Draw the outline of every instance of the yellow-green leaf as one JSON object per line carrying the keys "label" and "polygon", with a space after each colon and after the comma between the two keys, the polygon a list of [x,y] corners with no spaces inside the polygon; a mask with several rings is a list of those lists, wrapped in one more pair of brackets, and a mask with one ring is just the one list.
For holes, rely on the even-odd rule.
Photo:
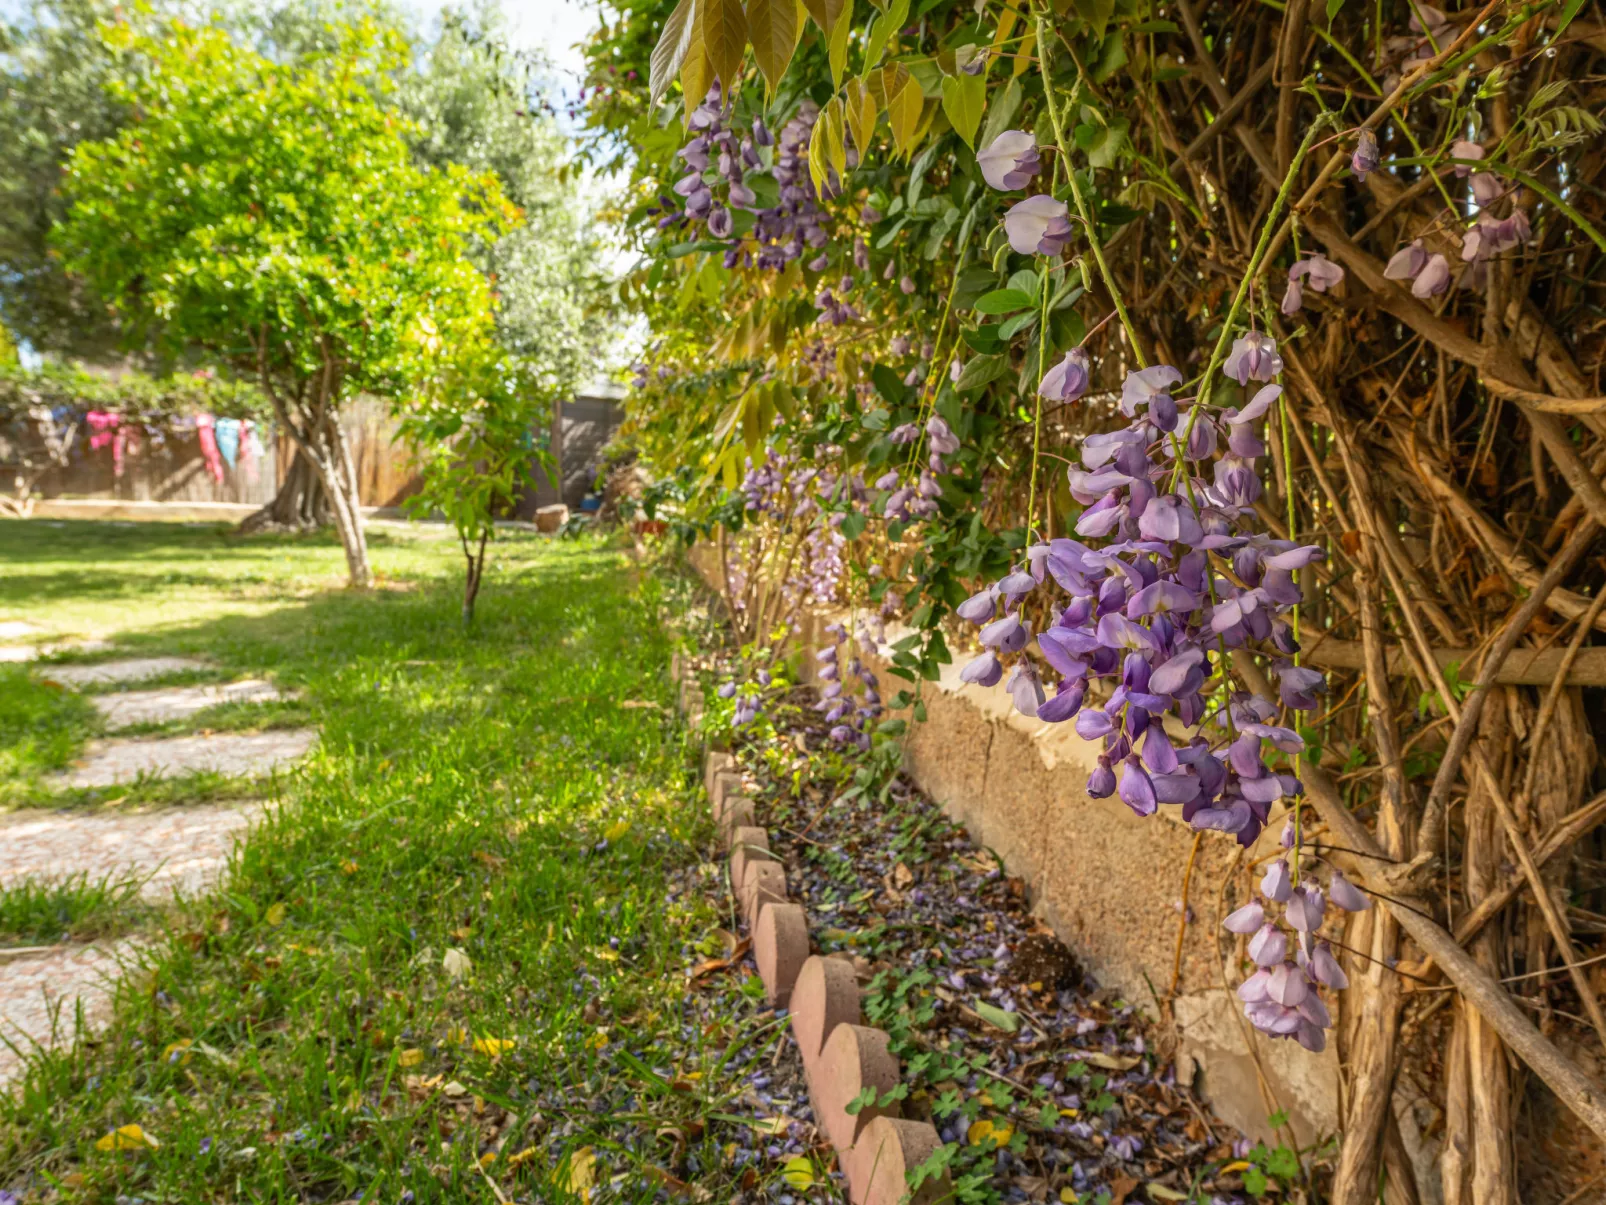
{"label": "yellow-green leaf", "polygon": [[906,67],[899,61],[887,65],[878,72],[874,71],[868,73],[865,77],[866,84],[873,96],[879,109],[886,111],[889,107],[889,98],[895,95],[907,84],[911,77]]}
{"label": "yellow-green leaf", "polygon": [[799,16],[798,0],[748,0],[746,17],[755,60],[769,88],[773,91],[784,75],[797,44],[802,26]]}
{"label": "yellow-green leaf", "polygon": [[955,130],[969,146],[974,147],[976,134],[986,103],[985,78],[980,75],[970,75],[961,71],[958,75],[945,77],[942,82],[942,107]]}
{"label": "yellow-green leaf", "polygon": [[808,1157],[799,1155],[789,1159],[783,1166],[781,1176],[791,1188],[800,1191],[806,1191],[816,1183],[814,1166]]}
{"label": "yellow-green leaf", "polygon": [[846,157],[844,141],[844,123],[839,98],[834,97],[820,113],[813,130],[809,150],[809,163],[811,175],[816,191],[823,194],[829,182],[829,171],[835,169],[839,179],[846,173]]}
{"label": "yellow-green leaf", "polygon": [[848,126],[862,163],[867,157],[869,152],[869,143],[874,131],[878,115],[877,101],[870,88],[862,77],[849,80],[844,91],[844,110]]}
{"label": "yellow-green leaf", "polygon": [[895,145],[900,153],[908,154],[917,142],[924,105],[924,97],[919,85],[911,79],[907,79],[903,86],[894,94],[889,91],[887,99],[887,110]]}
{"label": "yellow-green leaf", "polygon": [[507,1038],[481,1037],[474,1040],[473,1049],[477,1052],[494,1058],[514,1048],[517,1039]]}
{"label": "yellow-green leaf", "polygon": [[563,1187],[571,1194],[589,1196],[589,1191],[594,1184],[596,1155],[592,1146],[586,1146],[573,1151],[568,1158],[560,1180]]}
{"label": "yellow-green leaf", "polygon": [[96,1142],[96,1148],[101,1151],[128,1151],[160,1148],[160,1144],[154,1137],[144,1132],[139,1124],[128,1124],[111,1131]]}
{"label": "yellow-green leaf", "polygon": [[699,36],[695,38],[682,63],[680,74],[685,112],[688,119],[695,108],[702,103],[712,82],[714,73]]}
{"label": "yellow-green leaf", "polygon": [[740,0],[696,0],[699,37],[713,75],[721,84],[726,100],[739,85],[748,37],[748,22]]}
{"label": "yellow-green leaf", "polygon": [[650,58],[650,103],[656,104],[680,70],[694,39],[697,0],[681,0],[666,22]]}
{"label": "yellow-green leaf", "polygon": [[853,0],[844,0],[842,9],[828,35],[828,54],[833,84],[839,86],[846,71],[849,37],[852,23]]}
{"label": "yellow-green leaf", "polygon": [[277,927],[283,923],[286,912],[286,907],[281,901],[269,906],[265,914],[265,919],[270,926]]}
{"label": "yellow-green leaf", "polygon": [[848,7],[847,0],[803,0],[804,6],[819,27],[828,34],[834,28],[844,9]]}
{"label": "yellow-green leaf", "polygon": [[[909,0],[894,0],[871,25],[866,46],[864,65],[866,69],[874,66],[879,60],[891,36],[904,25],[907,19],[910,5]],[[1006,9],[1006,13],[1012,14],[1014,10]]]}

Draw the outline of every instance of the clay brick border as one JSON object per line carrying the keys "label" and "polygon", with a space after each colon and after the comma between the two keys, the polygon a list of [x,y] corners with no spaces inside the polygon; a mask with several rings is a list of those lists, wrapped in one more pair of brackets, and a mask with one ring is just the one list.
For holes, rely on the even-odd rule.
{"label": "clay brick border", "polygon": [[[838,1154],[853,1205],[897,1205],[907,1195],[907,1172],[921,1164],[943,1144],[930,1122],[900,1118],[896,1102],[884,1111],[876,1105],[850,1115],[845,1108],[868,1086],[883,1094],[901,1082],[901,1072],[884,1031],[861,1025],[860,992],[852,963],[811,953],[805,909],[788,899],[785,871],[770,851],[767,832],[756,823],[753,801],[742,795],[743,784],[734,759],[728,751],[704,748],[703,780],[723,850],[730,851],[731,883],[753,941],[755,961],[770,1004],[791,1010],[792,1033],[801,1050],[814,1114]],[[678,683],[682,709],[689,719],[701,715],[701,693],[677,657],[670,668]],[[926,1182],[913,1195],[910,1205],[928,1205],[952,1196],[947,1173]]]}

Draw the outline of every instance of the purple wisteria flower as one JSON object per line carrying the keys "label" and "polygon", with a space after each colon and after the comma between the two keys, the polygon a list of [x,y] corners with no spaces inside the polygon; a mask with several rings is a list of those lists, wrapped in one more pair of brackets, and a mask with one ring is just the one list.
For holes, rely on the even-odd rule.
{"label": "purple wisteria flower", "polygon": [[[1479,143],[1466,140],[1456,140],[1451,147],[1451,158],[1458,160],[1468,160],[1479,161],[1483,159],[1485,154],[1485,148]],[[1463,163],[1458,163],[1453,166],[1454,174],[1459,178],[1465,178],[1474,170],[1469,166]]]}
{"label": "purple wisteria flower", "polygon": [[1366,127],[1359,131],[1356,147],[1352,155],[1351,165],[1356,178],[1364,180],[1366,175],[1377,168],[1380,160],[1380,150],[1375,133]]}
{"label": "purple wisteria flower", "polygon": [[1277,351],[1275,343],[1269,336],[1259,332],[1251,331],[1235,340],[1223,368],[1224,373],[1242,385],[1247,385],[1248,380],[1271,381],[1283,371],[1283,362]]}
{"label": "purple wisteria flower", "polygon": [[1282,313],[1290,315],[1298,311],[1303,305],[1303,282],[1317,292],[1321,293],[1344,280],[1344,269],[1331,261],[1319,252],[1314,252],[1307,258],[1296,261],[1289,269],[1287,287],[1281,306]]}
{"label": "purple wisteria flower", "polygon": [[1038,393],[1043,397],[1062,402],[1074,401],[1084,395],[1089,385],[1089,361],[1085,351],[1078,347],[1067,352],[1063,359],[1048,370],[1041,380]]}
{"label": "purple wisteria flower", "polygon": [[1450,273],[1448,262],[1442,254],[1428,252],[1422,239],[1417,239],[1393,255],[1385,268],[1384,275],[1386,279],[1412,282],[1412,294],[1421,300],[1443,293],[1449,285]]}
{"label": "purple wisteria flower", "polygon": [[1017,203],[1005,214],[1004,225],[1012,249],[1020,254],[1058,256],[1073,234],[1066,205],[1045,194],[1038,194]]}
{"label": "purple wisteria flower", "polygon": [[993,188],[1002,191],[1013,191],[1023,188],[1037,173],[1040,167],[1040,159],[1035,137],[1027,132],[1012,129],[1004,131],[975,156],[985,181]]}

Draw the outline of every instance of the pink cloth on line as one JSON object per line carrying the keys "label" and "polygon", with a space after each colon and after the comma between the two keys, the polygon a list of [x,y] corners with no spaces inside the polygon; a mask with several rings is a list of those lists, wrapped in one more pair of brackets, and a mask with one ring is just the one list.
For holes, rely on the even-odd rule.
{"label": "pink cloth on line", "polygon": [[95,451],[110,443],[112,447],[114,476],[120,478],[124,472],[124,457],[126,436],[121,415],[113,412],[89,411],[85,417],[91,429],[90,448]]}
{"label": "pink cloth on line", "polygon": [[208,471],[216,483],[221,484],[224,479],[223,463],[215,432],[213,415],[203,414],[196,418],[197,432],[201,450]]}

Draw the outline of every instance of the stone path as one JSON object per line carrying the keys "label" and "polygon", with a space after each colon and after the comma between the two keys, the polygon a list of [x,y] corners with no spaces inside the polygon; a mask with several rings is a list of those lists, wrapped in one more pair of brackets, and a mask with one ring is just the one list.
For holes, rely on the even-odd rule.
{"label": "stone path", "polygon": [[82,873],[91,879],[149,876],[140,894],[148,900],[166,899],[176,890],[194,894],[216,880],[236,842],[262,813],[262,804],[202,805],[129,813],[114,811],[24,811],[0,816],[0,885],[26,878],[57,881]]}
{"label": "stone path", "polygon": [[250,733],[226,733],[160,739],[91,741],[76,768],[56,780],[71,788],[105,787],[133,781],[142,776],[172,776],[187,772],[206,771],[252,776],[266,773],[306,754],[318,737],[311,728]]}
{"label": "stone path", "polygon": [[[261,802],[147,810],[24,810],[0,816],[0,889],[28,880],[59,880],[82,873],[90,879],[147,877],[140,894],[151,901],[206,890],[222,871],[232,849],[264,811]],[[117,976],[136,963],[144,946],[139,938],[126,938],[91,944],[0,951],[0,1036],[23,1049],[72,1041],[77,1009],[91,1027],[106,1023]],[[302,729],[244,733],[193,734],[165,739],[111,739],[90,742],[80,762],[54,781],[68,787],[107,787],[139,778],[206,770],[237,776],[261,775],[304,755],[317,739],[316,730]],[[111,728],[188,718],[218,703],[274,701],[285,697],[271,684],[261,680],[155,689],[121,689],[159,676],[208,668],[207,663],[188,657],[151,656],[87,665],[42,666],[37,676],[73,689],[113,687],[90,698]],[[0,1040],[0,1092],[20,1073],[24,1061]],[[19,620],[0,623],[0,642],[22,640],[38,632]],[[29,661],[41,651],[33,646],[0,646],[0,661]]]}
{"label": "stone path", "polygon": [[209,668],[205,662],[192,658],[171,656],[140,657],[89,665],[70,665],[49,667],[40,673],[43,678],[74,689],[93,686],[134,682],[169,674]]}
{"label": "stone path", "polygon": [[[32,1050],[33,1044],[50,1045],[73,1040],[76,1012],[81,1007],[86,1025],[96,1028],[107,1019],[112,999],[113,977],[137,956],[142,943],[126,940],[100,945],[54,947],[45,952],[12,957],[0,950],[0,1035],[24,1051]],[[0,1089],[21,1071],[22,1059],[10,1047],[0,1041]]]}
{"label": "stone path", "polygon": [[224,685],[207,685],[122,692],[92,696],[91,701],[106,719],[108,728],[113,730],[148,723],[158,723],[187,718],[205,709],[225,703],[261,703],[281,700],[285,697],[271,684],[263,680],[252,679]]}

